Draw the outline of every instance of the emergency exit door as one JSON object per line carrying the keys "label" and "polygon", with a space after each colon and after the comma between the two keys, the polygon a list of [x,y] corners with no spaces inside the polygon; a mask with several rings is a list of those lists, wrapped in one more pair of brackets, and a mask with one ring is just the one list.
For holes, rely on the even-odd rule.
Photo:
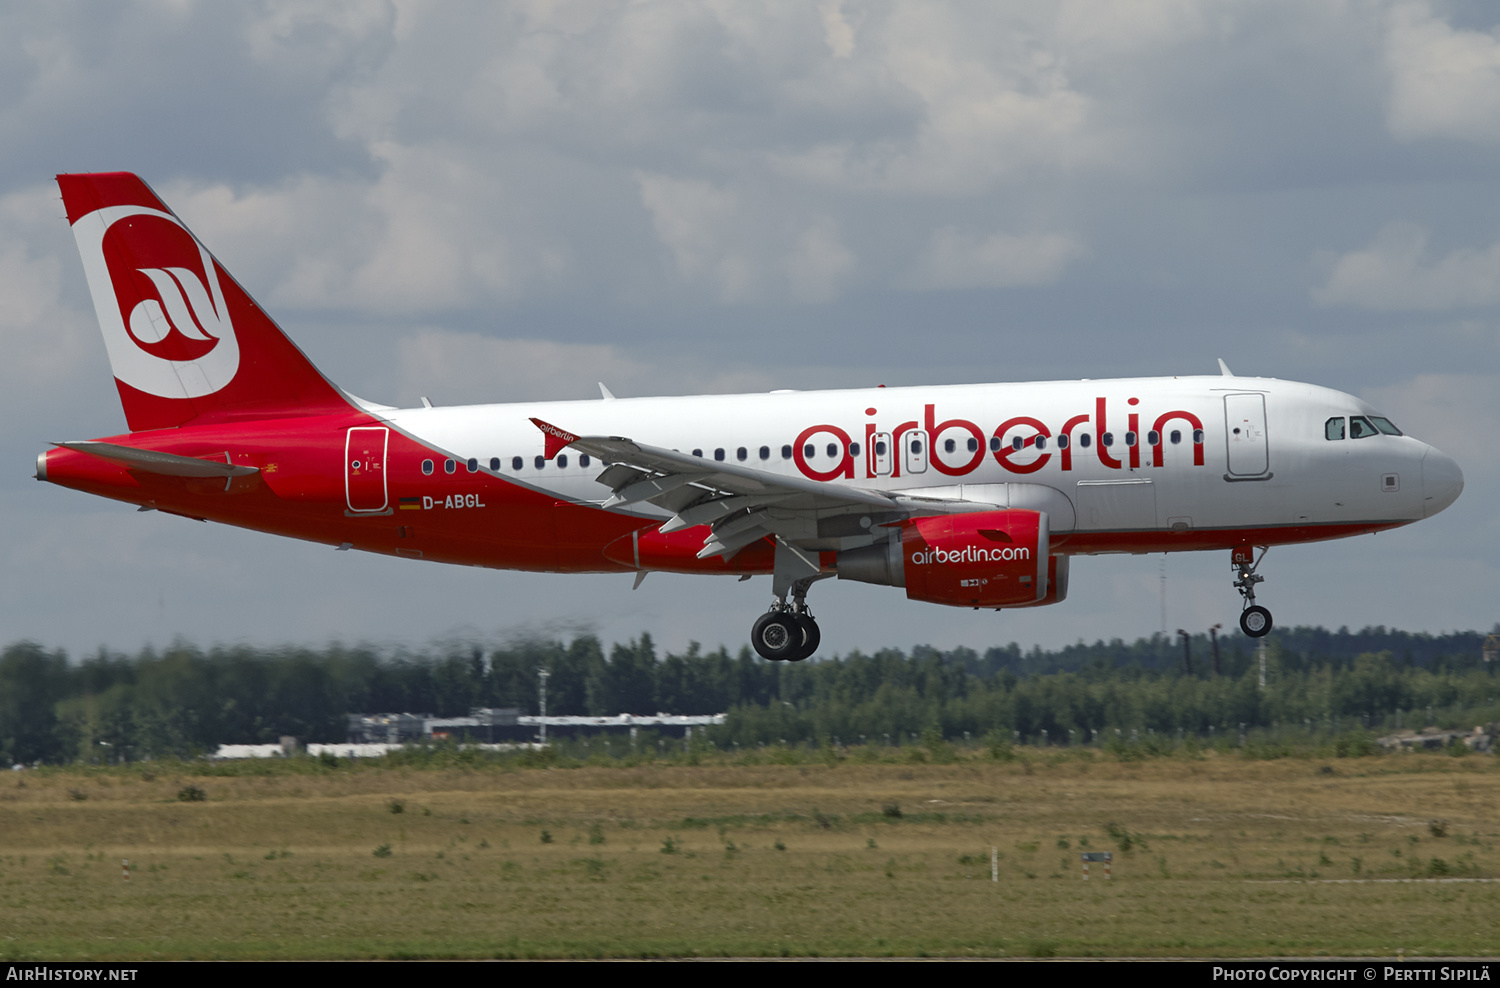
{"label": "emergency exit door", "polygon": [[382,512],[387,508],[386,457],[388,442],[388,429],[381,427],[355,427],[348,430],[346,440],[345,468],[347,505],[351,512]]}

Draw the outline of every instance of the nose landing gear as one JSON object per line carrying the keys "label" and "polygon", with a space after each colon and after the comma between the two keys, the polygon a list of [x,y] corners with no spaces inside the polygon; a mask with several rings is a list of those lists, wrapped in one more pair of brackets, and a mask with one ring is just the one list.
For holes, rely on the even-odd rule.
{"label": "nose landing gear", "polygon": [[1238,574],[1233,584],[1244,600],[1240,624],[1241,629],[1250,638],[1260,638],[1270,633],[1273,626],[1272,615],[1268,609],[1255,604],[1255,586],[1266,578],[1257,574],[1256,570],[1270,548],[1264,546],[1258,558],[1253,558],[1253,548],[1246,546],[1232,550],[1232,565]]}

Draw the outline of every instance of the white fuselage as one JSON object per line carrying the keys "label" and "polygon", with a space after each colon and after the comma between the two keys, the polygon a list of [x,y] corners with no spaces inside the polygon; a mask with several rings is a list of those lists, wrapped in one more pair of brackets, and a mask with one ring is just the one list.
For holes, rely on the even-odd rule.
{"label": "white fuselage", "polygon": [[[1047,509],[1054,533],[1110,533],[1327,527],[1332,538],[1350,526],[1388,526],[1416,521],[1447,506],[1461,491],[1462,475],[1449,457],[1404,434],[1330,440],[1324,428],[1331,418],[1374,415],[1376,410],[1350,395],[1310,385],[1263,378],[1189,377],[626,399],[384,410],[377,414],[399,430],[485,472],[575,503],[600,502],[608,492],[594,481],[604,465],[578,456],[542,459],[543,438],[529,419],[539,416],[579,434],[621,435],[746,466],[767,472],[879,490]],[[1071,551],[1111,551],[1083,539]],[[664,513],[644,503],[634,509],[651,518]]]}

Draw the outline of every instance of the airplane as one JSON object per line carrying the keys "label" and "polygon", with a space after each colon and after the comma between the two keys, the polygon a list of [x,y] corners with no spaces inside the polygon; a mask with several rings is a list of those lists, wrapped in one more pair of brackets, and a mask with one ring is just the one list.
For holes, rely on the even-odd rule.
{"label": "airplane", "polygon": [[1383,531],[1432,516],[1455,501],[1464,484],[1456,461],[1409,435],[1357,397],[1313,385],[1233,375],[1221,359],[1218,375],[619,399],[600,383],[600,399],[400,409],[356,397],[325,378],[144,181],[129,172],[57,176],[130,432],[94,440],[57,442],[36,461],[36,479],[175,515],[408,559],[541,572],[635,573],[636,585],[651,571],[771,577],[772,603],[752,625],[752,646],[767,660],[801,661],[814,653],[822,637],[806,598],[815,581],[833,578],[901,588],[912,601],[998,610],[1064,602],[1073,555],[1228,550],[1245,635],[1264,637],[1274,622],[1255,594],[1268,548]]}

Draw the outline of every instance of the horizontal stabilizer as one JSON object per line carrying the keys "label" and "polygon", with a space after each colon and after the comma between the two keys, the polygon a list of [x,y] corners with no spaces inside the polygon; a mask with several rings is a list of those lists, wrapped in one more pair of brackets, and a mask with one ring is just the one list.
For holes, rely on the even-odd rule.
{"label": "horizontal stabilizer", "polygon": [[58,442],[51,445],[91,455],[122,464],[130,469],[168,476],[203,478],[244,476],[259,473],[258,468],[155,451],[102,442],[89,441]]}

